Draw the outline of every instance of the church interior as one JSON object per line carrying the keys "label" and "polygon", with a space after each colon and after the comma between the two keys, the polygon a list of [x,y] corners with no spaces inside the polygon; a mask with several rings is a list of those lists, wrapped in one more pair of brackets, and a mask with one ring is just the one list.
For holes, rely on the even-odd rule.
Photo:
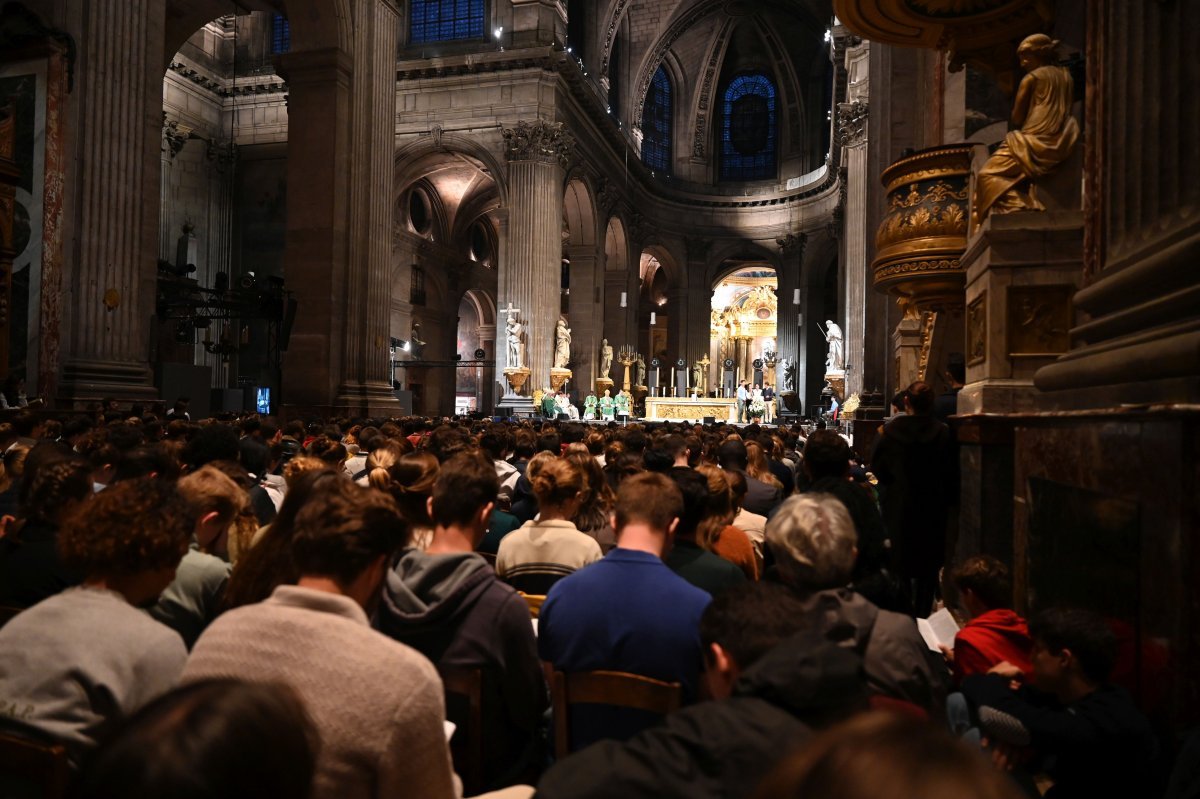
{"label": "church interior", "polygon": [[562,391],[582,414],[588,394],[624,396],[631,419],[734,421],[737,386],[773,387],[779,424],[835,423],[866,457],[890,414],[891,399],[917,380],[958,395],[953,427],[961,469],[950,529],[955,552],[989,554],[1012,565],[1017,607],[1080,602],[1120,621],[1135,654],[1126,666],[1146,713],[1178,733],[1200,722],[1200,307],[1200,103],[1200,2],[1168,0],[20,0],[0,10],[0,373],[19,376],[50,412],[80,410],[109,397],[124,407],[189,398],[193,417],[254,411],[288,420],[315,417],[531,417],[546,394]]}

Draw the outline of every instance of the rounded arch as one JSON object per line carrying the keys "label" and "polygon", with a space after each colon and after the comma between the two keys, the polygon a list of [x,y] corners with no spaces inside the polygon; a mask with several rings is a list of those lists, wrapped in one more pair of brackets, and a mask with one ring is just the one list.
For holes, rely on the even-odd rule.
{"label": "rounded arch", "polygon": [[615,214],[609,217],[605,230],[605,272],[625,271],[629,268],[628,259],[628,238],[626,226],[620,215]]}
{"label": "rounded arch", "polygon": [[564,218],[568,228],[569,236],[565,243],[570,246],[584,246],[595,247],[597,238],[597,216],[593,191],[589,177],[581,171],[576,171],[568,180],[564,193],[563,208]]}
{"label": "rounded arch", "polygon": [[781,265],[778,253],[758,242],[742,240],[730,242],[715,248],[710,256],[707,281],[709,289],[742,267],[735,264],[731,265],[730,261],[758,260],[765,263],[778,274]]}
{"label": "rounded arch", "polygon": [[462,299],[472,305],[480,325],[495,325],[497,317],[496,302],[493,293],[485,289],[473,288],[465,292]]}
{"label": "rounded arch", "polygon": [[398,192],[420,177],[422,162],[430,156],[456,154],[475,160],[480,171],[489,176],[495,185],[501,206],[508,205],[508,187],[506,170],[494,154],[488,149],[477,142],[462,136],[436,133],[421,137],[397,149],[394,160],[395,166],[395,184]]}
{"label": "rounded arch", "polygon": [[642,247],[642,254],[651,256],[657,261],[669,286],[679,288],[685,285],[685,275],[680,268],[679,262],[668,247],[661,243],[652,243]]}

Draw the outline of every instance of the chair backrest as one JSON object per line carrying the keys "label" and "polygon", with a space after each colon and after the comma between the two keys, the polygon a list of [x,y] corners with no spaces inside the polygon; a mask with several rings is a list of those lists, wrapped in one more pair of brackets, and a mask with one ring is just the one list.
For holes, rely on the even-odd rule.
{"label": "chair backrest", "polygon": [[553,671],[551,684],[555,732],[556,757],[564,757],[571,752],[570,737],[570,706],[577,704],[597,704],[643,711],[659,715],[665,715],[678,709],[682,702],[682,687],[680,683],[670,683],[635,674],[611,671],[599,671],[568,673]]}
{"label": "chair backrest", "polygon": [[462,668],[440,667],[439,671],[444,687],[448,720],[457,725],[450,744],[456,772],[463,781],[464,794],[473,795],[482,791],[484,778],[483,681],[482,670],[477,668]]}
{"label": "chair backrest", "polygon": [[521,596],[526,602],[530,611],[531,618],[535,619],[539,617],[541,608],[546,598],[546,594],[528,594],[523,592],[519,592]]}
{"label": "chair backrest", "polygon": [[492,566],[493,570],[495,569],[497,557],[495,553],[477,551],[476,553],[482,557]]}
{"label": "chair backrest", "polygon": [[568,574],[562,570],[550,571],[536,571],[532,569],[523,567],[520,572],[515,574],[510,571],[503,576],[503,581],[522,593],[534,595],[546,595],[553,585]]}
{"label": "chair backrest", "polygon": [[2,627],[9,621],[18,614],[22,612],[24,608],[9,606],[0,606],[0,627]]}
{"label": "chair backrest", "polygon": [[8,797],[52,799],[61,799],[66,796],[70,772],[65,748],[57,744],[45,744],[12,736],[0,734],[0,786],[4,786],[3,796]]}

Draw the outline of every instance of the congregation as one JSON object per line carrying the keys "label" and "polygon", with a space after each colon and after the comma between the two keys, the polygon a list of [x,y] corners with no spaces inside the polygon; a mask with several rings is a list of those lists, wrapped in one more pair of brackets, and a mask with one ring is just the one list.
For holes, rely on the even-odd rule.
{"label": "congregation", "polygon": [[[181,407],[166,416],[107,407],[62,419],[24,409],[1,424],[0,537],[0,734],[44,747],[62,746],[70,765],[71,794],[83,797],[573,797],[1113,797],[1192,796],[1185,756],[1173,773],[1169,748],[1113,672],[1121,653],[1111,622],[1086,608],[1039,607],[1028,621],[1016,612],[1009,566],[985,554],[947,563],[946,527],[956,472],[953,435],[936,416],[930,386],[914,383],[867,459],[834,430],[712,424],[609,425],[464,418],[340,419],[278,422],[258,415],[192,422]],[[924,639],[917,623],[941,606],[950,609],[962,628],[939,648]],[[636,701],[588,688],[581,678],[615,674],[635,683]],[[667,697],[668,713],[647,702],[650,695]],[[17,782],[4,782],[3,796],[22,796]]]}

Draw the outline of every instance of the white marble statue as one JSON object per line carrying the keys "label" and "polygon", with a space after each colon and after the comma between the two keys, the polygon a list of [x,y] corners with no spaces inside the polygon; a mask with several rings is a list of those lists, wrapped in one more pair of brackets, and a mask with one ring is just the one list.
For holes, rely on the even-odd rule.
{"label": "white marble statue", "polygon": [[571,330],[567,325],[565,320],[560,319],[557,324],[555,335],[555,343],[554,368],[563,369],[567,369],[570,358]]}
{"label": "white marble statue", "polygon": [[603,338],[601,348],[599,376],[605,378],[609,378],[613,359],[613,349],[606,339]]}
{"label": "white marble statue", "polygon": [[524,326],[515,314],[509,313],[506,324],[506,332],[508,356],[508,367],[516,369],[524,367],[525,355],[525,347],[523,338]]}
{"label": "white marble statue", "polygon": [[841,328],[831,320],[826,320],[826,329],[823,333],[828,344],[828,350],[826,364],[826,373],[844,371],[845,366],[843,336]]}

